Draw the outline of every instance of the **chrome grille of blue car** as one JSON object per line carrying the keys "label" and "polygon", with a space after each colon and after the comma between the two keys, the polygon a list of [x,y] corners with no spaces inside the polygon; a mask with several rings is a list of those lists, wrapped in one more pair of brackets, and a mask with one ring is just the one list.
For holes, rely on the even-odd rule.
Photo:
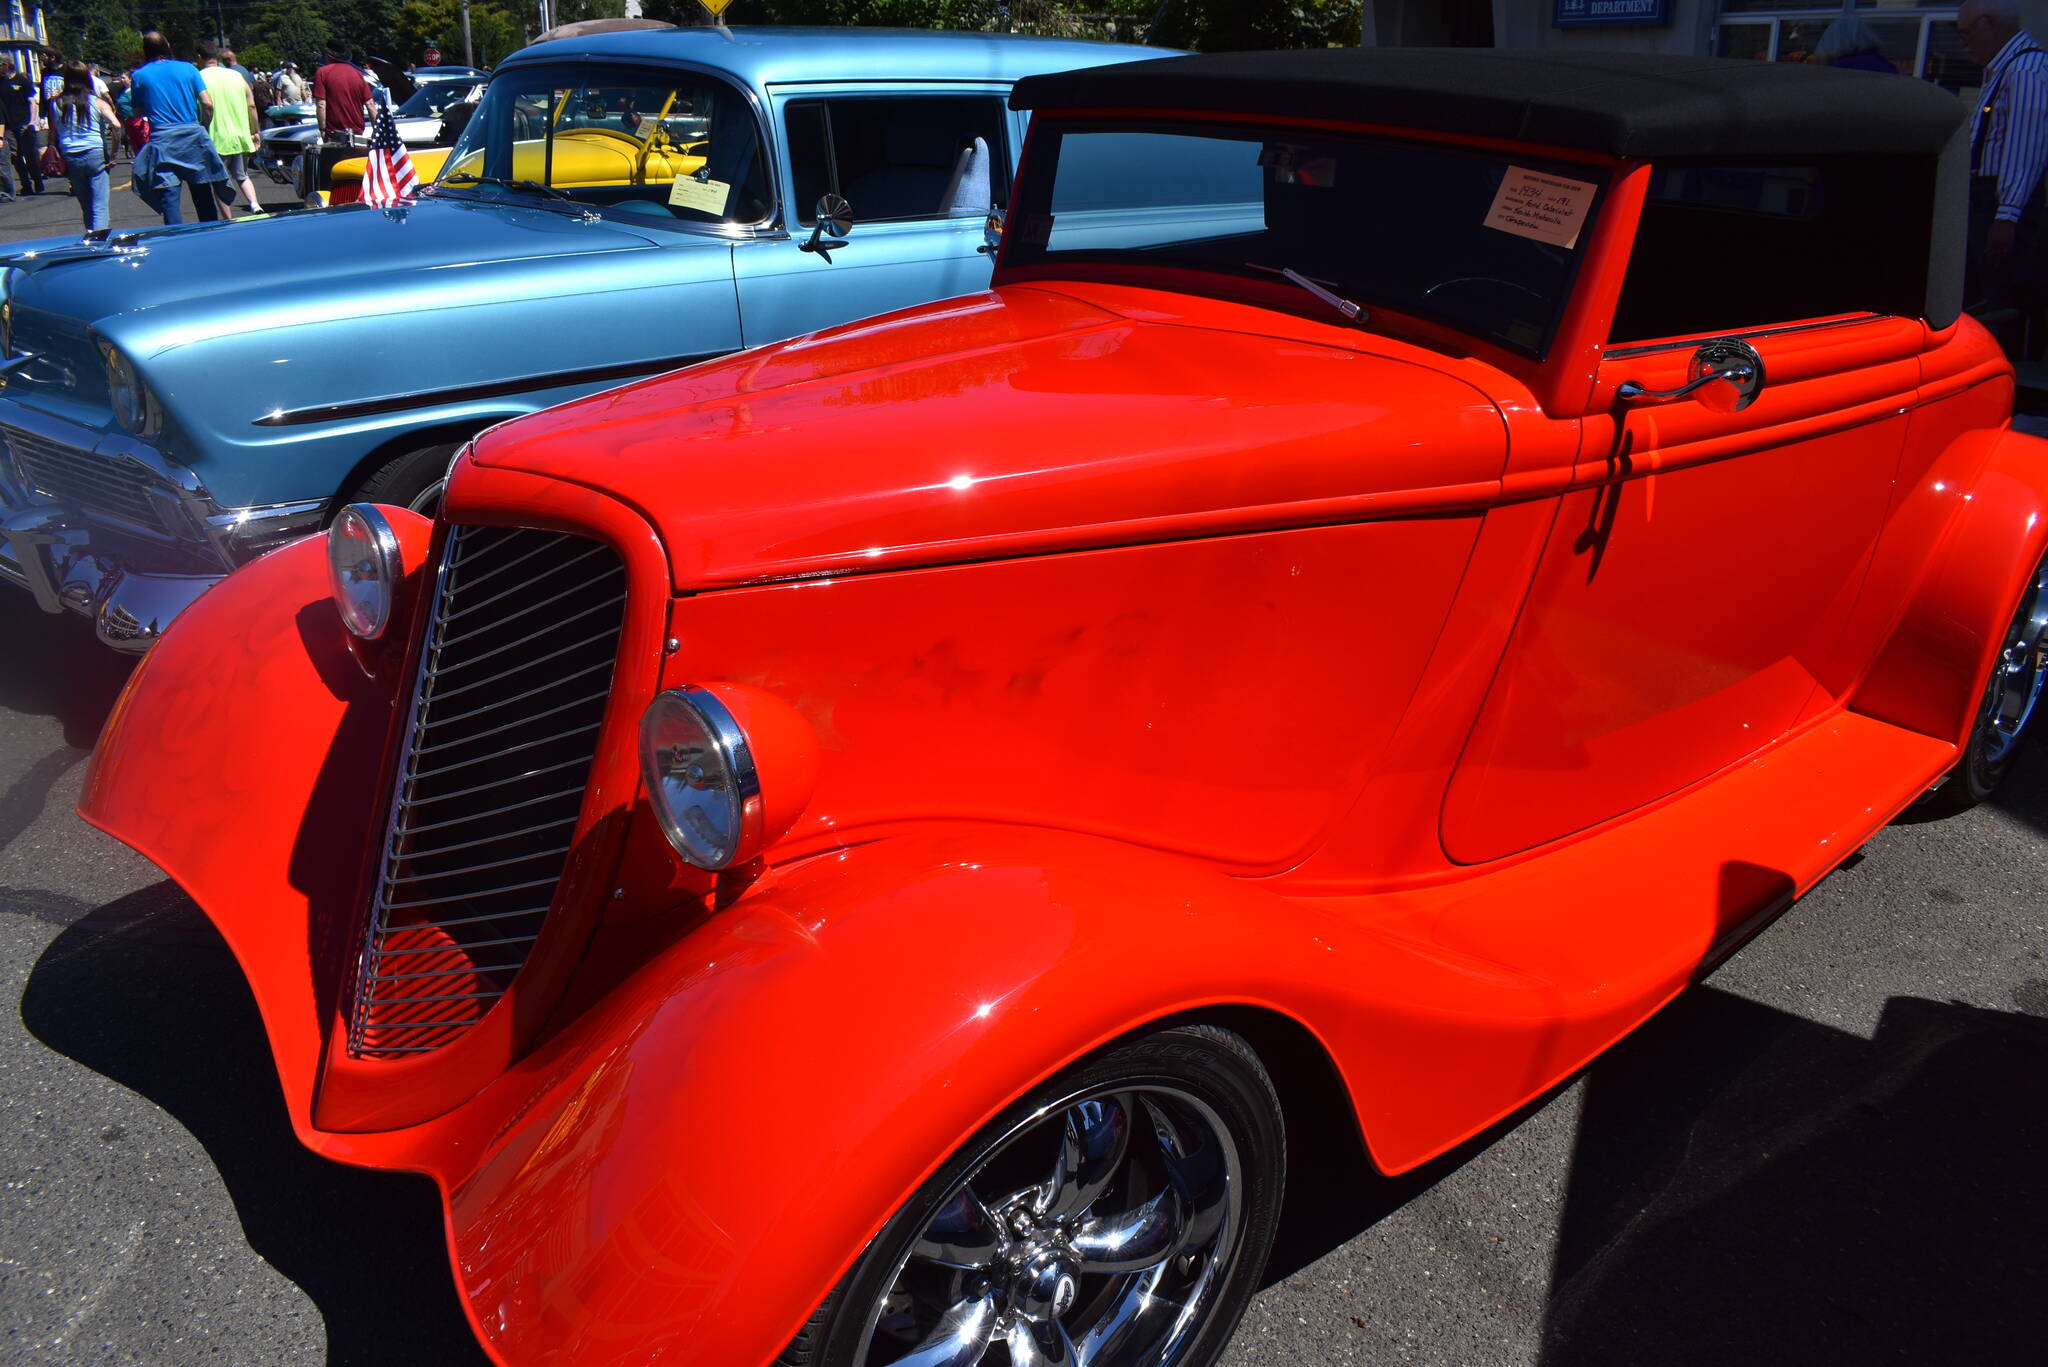
{"label": "chrome grille of blue car", "polygon": [[442,1049],[476,1026],[511,986],[540,934],[569,855],[609,694],[624,619],[625,570],[615,550],[582,537],[529,529],[457,526],[450,533],[436,583],[352,1004],[347,1048],[354,1058],[400,1058]]}
{"label": "chrome grille of blue car", "polygon": [[109,457],[88,449],[56,441],[14,426],[0,426],[19,480],[28,489],[59,502],[88,511],[107,514],[128,523],[160,533],[168,531],[152,491],[154,480],[144,467],[123,457]]}

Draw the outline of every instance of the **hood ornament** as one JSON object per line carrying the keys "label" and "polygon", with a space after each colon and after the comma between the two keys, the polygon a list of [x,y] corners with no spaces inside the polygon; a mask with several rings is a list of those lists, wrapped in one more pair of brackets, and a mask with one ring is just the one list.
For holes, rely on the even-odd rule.
{"label": "hood ornament", "polygon": [[11,267],[31,272],[76,261],[104,259],[138,259],[148,254],[149,248],[139,232],[128,231],[101,239],[88,238],[74,244],[38,250],[30,250],[0,257],[0,268]]}

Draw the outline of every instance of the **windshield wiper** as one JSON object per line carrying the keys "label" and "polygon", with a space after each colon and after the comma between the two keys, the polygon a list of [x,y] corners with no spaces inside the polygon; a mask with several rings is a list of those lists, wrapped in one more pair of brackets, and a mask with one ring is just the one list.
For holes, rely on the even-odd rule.
{"label": "windshield wiper", "polygon": [[529,179],[516,179],[494,176],[480,176],[470,173],[457,173],[443,178],[438,184],[442,185],[465,184],[489,184],[509,188],[536,191],[581,209],[583,205],[572,197],[554,187]]}
{"label": "windshield wiper", "polygon": [[1349,320],[1360,320],[1368,316],[1362,306],[1333,292],[1317,282],[1288,267],[1277,268],[1253,262],[1245,262],[1248,268],[1279,275],[1314,296]]}

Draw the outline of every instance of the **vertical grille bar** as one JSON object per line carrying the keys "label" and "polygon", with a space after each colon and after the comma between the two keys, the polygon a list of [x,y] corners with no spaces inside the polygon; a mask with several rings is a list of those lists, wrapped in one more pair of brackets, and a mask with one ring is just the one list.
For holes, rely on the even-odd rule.
{"label": "vertical grille bar", "polygon": [[458,526],[451,530],[436,581],[351,1008],[347,1051],[358,1058],[400,1058],[433,1051],[463,1037],[510,987],[541,930],[571,847],[611,685],[624,618],[625,567],[610,547],[584,538],[530,529]]}

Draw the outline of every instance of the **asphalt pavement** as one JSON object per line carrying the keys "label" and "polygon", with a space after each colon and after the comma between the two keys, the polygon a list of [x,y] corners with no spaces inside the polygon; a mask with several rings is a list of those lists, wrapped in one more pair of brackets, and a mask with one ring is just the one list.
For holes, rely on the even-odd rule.
{"label": "asphalt pavement", "polygon": [[[12,203],[0,203],[0,243],[83,232],[85,224],[80,205],[72,195],[67,178],[46,179],[44,194],[19,196]],[[133,190],[130,164],[124,160],[110,168],[109,226],[116,230],[161,224],[161,217],[150,210]],[[264,176],[255,176],[254,183],[265,208],[292,208],[299,200],[292,185],[277,185]],[[183,201],[186,218],[193,216],[189,192]]]}
{"label": "asphalt pavement", "polygon": [[[1488,1367],[2039,1363],[2048,1339],[2048,852],[2048,748],[2036,743],[1993,803],[1947,821],[1894,824],[1730,962],[1565,1087],[1420,1172],[1389,1180],[1327,1158],[1309,1164],[1269,1279],[1225,1361],[1228,1367],[1339,1363]],[[0,1020],[0,1363],[378,1367],[482,1367],[448,1274],[435,1198],[425,1179],[351,1169],[313,1157],[292,1139],[250,996],[224,945],[195,907],[150,864],[79,822],[73,811],[90,749],[129,669],[78,620],[42,616],[22,593],[0,588],[0,998],[17,1005]],[[0,241],[70,230],[76,206],[58,195],[0,206]]]}

